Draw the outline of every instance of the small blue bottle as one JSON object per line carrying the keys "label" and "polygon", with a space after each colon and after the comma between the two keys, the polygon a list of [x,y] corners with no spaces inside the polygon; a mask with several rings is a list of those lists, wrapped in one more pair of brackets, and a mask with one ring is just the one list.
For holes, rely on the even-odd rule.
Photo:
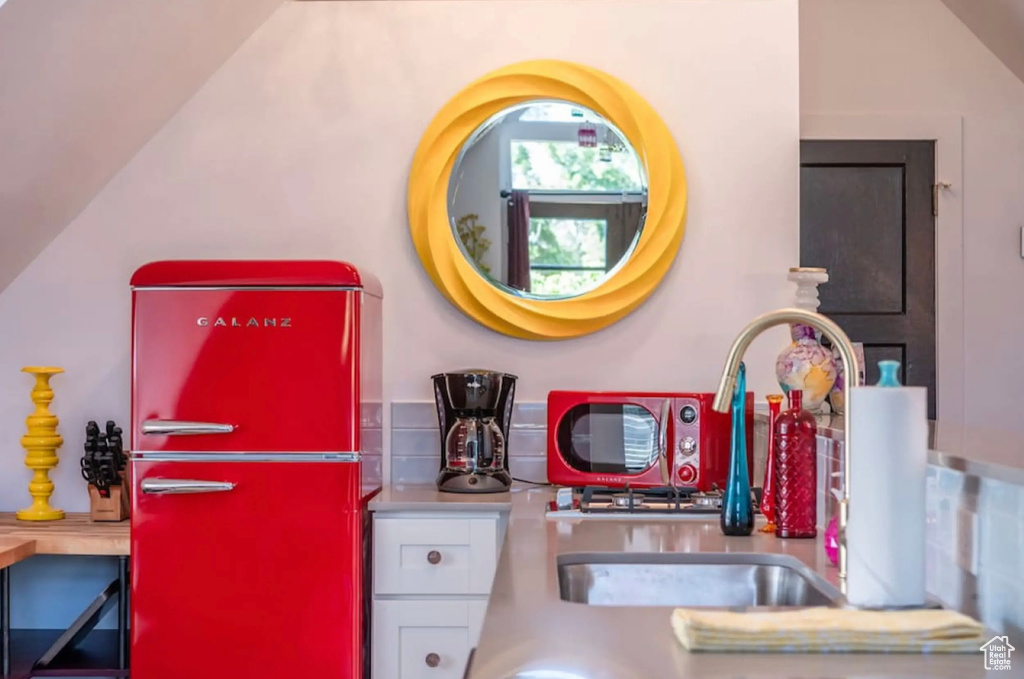
{"label": "small blue bottle", "polygon": [[740,363],[732,404],[732,429],[730,469],[723,500],[721,519],[721,528],[724,535],[731,536],[748,536],[753,532],[754,520],[747,457],[745,423],[746,391],[745,365]]}
{"label": "small blue bottle", "polygon": [[895,360],[883,360],[878,362],[880,376],[876,386],[881,387],[898,387],[902,386],[898,378],[898,374],[901,363]]}

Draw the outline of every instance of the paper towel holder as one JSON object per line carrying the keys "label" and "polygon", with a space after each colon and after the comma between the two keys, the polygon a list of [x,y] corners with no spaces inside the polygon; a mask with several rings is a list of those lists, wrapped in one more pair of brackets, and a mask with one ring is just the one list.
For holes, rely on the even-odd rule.
{"label": "paper towel holder", "polygon": [[[730,349],[712,407],[717,412],[728,413],[740,365],[746,350],[756,337],[769,328],[784,324],[797,323],[808,325],[822,332],[836,347],[843,361],[847,375],[859,375],[861,367],[850,339],[834,321],[819,313],[797,308],[782,308],[759,316],[750,322],[735,339]],[[847,574],[847,547],[846,530],[849,512],[850,488],[850,398],[851,380],[845,380],[843,387],[843,396],[847,406],[843,412],[844,433],[843,459],[844,465],[842,498],[839,502],[838,538],[839,550],[839,576],[845,595],[845,581]]]}

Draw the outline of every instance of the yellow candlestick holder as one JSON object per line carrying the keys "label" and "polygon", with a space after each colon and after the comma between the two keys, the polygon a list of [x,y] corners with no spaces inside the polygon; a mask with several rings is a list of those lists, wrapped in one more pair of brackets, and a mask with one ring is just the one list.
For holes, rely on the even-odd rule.
{"label": "yellow candlestick holder", "polygon": [[17,512],[17,519],[32,521],[47,521],[63,519],[65,515],[64,511],[50,506],[49,499],[54,489],[54,485],[47,474],[58,464],[57,450],[62,444],[64,439],[57,433],[58,419],[47,409],[55,394],[48,383],[53,375],[64,372],[63,368],[53,367],[24,367],[21,371],[35,376],[36,381],[31,393],[31,398],[36,407],[35,412],[26,419],[27,434],[21,438],[21,444],[26,450],[25,464],[33,473],[33,477],[28,486],[29,492],[33,499],[32,506]]}

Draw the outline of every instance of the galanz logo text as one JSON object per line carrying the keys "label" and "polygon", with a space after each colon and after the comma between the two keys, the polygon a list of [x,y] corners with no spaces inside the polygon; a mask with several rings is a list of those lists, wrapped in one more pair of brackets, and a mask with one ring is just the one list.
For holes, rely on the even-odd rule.
{"label": "galanz logo text", "polygon": [[211,317],[199,317],[196,322],[199,327],[206,327],[210,326],[217,327],[256,328],[287,328],[291,327],[291,318],[286,317],[280,318],[264,318],[261,320],[254,317],[245,318],[231,317],[217,317],[211,321]]}

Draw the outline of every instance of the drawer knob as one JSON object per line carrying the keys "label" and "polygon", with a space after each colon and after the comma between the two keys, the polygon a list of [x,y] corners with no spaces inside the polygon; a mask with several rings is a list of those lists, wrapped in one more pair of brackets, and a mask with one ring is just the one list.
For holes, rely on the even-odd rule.
{"label": "drawer knob", "polygon": [[[442,559],[440,552],[436,550],[432,550],[428,553],[427,558],[428,562],[433,565],[436,565],[440,563]],[[431,654],[432,657],[436,654]]]}
{"label": "drawer knob", "polygon": [[435,653],[429,653],[425,659],[426,665],[431,668],[436,668],[440,663],[440,656]]}

